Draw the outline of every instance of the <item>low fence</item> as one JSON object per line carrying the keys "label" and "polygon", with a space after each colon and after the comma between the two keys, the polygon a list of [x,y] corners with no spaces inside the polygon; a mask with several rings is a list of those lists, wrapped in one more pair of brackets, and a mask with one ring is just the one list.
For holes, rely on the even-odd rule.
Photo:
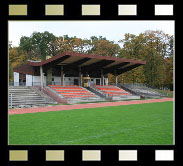
{"label": "low fence", "polygon": [[[33,82],[29,83],[23,82],[9,82],[9,86],[41,86],[41,82]],[[44,86],[47,86],[47,83],[44,83]]]}
{"label": "low fence", "polygon": [[13,106],[13,94],[9,94],[9,105],[11,109]]}
{"label": "low fence", "polygon": [[26,86],[26,83],[24,82],[9,82],[9,86]]}
{"label": "low fence", "polygon": [[[28,83],[24,82],[9,82],[9,86],[41,86],[41,82],[32,82]],[[61,82],[52,82],[52,85],[61,85]],[[73,85],[73,83],[71,82],[67,82],[66,80],[65,85]],[[50,83],[44,83],[44,86],[50,85]]]}

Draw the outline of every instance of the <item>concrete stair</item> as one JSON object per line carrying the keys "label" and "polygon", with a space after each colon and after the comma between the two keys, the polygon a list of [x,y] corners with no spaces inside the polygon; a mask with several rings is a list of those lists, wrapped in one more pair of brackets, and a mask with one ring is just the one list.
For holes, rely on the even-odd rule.
{"label": "concrete stair", "polygon": [[93,102],[104,101],[106,100],[102,98],[95,93],[91,91],[87,88],[81,87],[80,85],[80,89],[81,88],[86,91],[88,92],[86,93],[89,93],[93,95],[94,96],[89,97],[91,96],[85,97],[81,97],[83,98],[78,97],[76,98],[68,99],[68,102],[73,104],[76,103]]}
{"label": "concrete stair", "polygon": [[68,101],[67,102],[67,103],[74,104],[74,103],[91,102],[104,101],[104,99],[98,96],[98,95],[83,87],[74,85],[68,86],[59,86],[61,85],[55,86],[57,85],[53,86],[49,85],[49,89],[50,88],[55,91],[55,93],[61,97],[62,98]]}
{"label": "concrete stair", "polygon": [[119,84],[119,87],[123,88],[132,93],[140,96],[144,98],[156,98],[167,97],[167,94],[160,93],[155,90],[155,89],[148,87],[145,86],[139,83],[140,84],[135,83],[137,84]]}
{"label": "concrete stair", "polygon": [[[34,90],[29,87],[23,86],[24,87],[18,86],[10,86],[9,89],[9,106],[16,107],[29,107],[40,106],[44,106],[48,104],[56,104],[56,102],[50,101],[49,101],[45,98],[39,94],[34,91]],[[12,97],[12,103],[11,100],[11,95]]]}
{"label": "concrete stair", "polygon": [[123,89],[120,88],[116,86],[110,85],[107,85],[103,86],[92,86],[91,90],[92,89],[96,91],[92,91],[98,93],[99,93],[104,96],[104,98],[112,100],[123,100],[136,99],[140,99],[140,96],[136,95],[132,95],[132,94],[128,92]]}

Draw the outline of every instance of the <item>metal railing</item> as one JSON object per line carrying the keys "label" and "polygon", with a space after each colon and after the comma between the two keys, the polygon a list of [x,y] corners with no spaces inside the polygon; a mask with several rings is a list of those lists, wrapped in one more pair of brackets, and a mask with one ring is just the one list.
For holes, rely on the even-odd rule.
{"label": "metal railing", "polygon": [[[104,96],[106,97],[104,98],[109,98],[118,97],[122,98],[126,98],[130,95],[125,95],[127,94],[123,95],[118,94],[120,95],[112,94],[107,94],[102,91],[97,89],[97,88],[94,87],[96,86],[92,86],[92,90],[93,89]],[[109,85],[114,85],[112,84],[111,84]],[[110,90],[110,89],[109,88],[109,90]]]}
{"label": "metal railing", "polygon": [[[41,86],[41,82],[32,82],[28,83],[24,82],[9,82],[9,86]],[[48,83],[44,83],[44,86],[48,85],[46,84]]]}
{"label": "metal railing", "polygon": [[13,94],[9,94],[9,104],[12,109],[13,106]]}
{"label": "metal railing", "polygon": [[[9,82],[9,86],[41,86],[41,82],[32,82],[28,83],[24,82]],[[52,82],[51,85],[61,85],[61,82]],[[65,81],[65,85],[73,85],[73,83],[68,81]],[[44,86],[50,85],[51,84],[47,82],[43,84],[45,85]]]}
{"label": "metal railing", "polygon": [[168,94],[163,92],[159,92],[157,91],[161,89],[158,89],[151,86],[146,85],[148,84],[136,83],[125,83],[121,84],[118,84],[118,86],[126,89],[126,87],[128,91],[129,89],[131,92],[141,96],[159,96],[163,97],[164,96],[168,96]]}
{"label": "metal railing", "polygon": [[[65,80],[64,85],[74,85],[73,82],[67,81],[66,82]],[[52,85],[61,85],[61,82],[53,82],[52,80]]]}
{"label": "metal railing", "polygon": [[26,83],[24,82],[9,82],[9,86],[26,86]]}

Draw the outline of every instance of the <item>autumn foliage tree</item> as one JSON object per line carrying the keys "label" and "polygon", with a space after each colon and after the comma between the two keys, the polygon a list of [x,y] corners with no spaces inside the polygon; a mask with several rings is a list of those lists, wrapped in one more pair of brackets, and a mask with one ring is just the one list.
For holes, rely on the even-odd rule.
{"label": "autumn foliage tree", "polygon": [[[168,73],[166,72],[168,71],[167,67],[170,69],[167,64],[167,59],[168,59],[173,56],[173,36],[170,36],[166,34],[161,31],[147,31],[143,33],[142,33],[137,36],[132,34],[125,34],[125,38],[119,42],[123,43],[123,48],[122,48],[119,56],[129,58],[143,60],[147,61],[145,66],[136,68],[123,74],[119,77],[119,82],[128,83],[136,83],[134,82],[144,83],[154,87],[160,88],[166,85],[166,87],[170,87],[170,84],[171,80],[167,85],[165,81]],[[173,76],[170,71],[169,75],[173,82]]]}
{"label": "autumn foliage tree", "polygon": [[[67,35],[61,36],[56,36],[46,31],[44,32],[33,32],[30,37],[22,36],[20,40],[20,45],[17,47],[13,47],[10,43],[9,48],[9,63],[10,67],[9,74],[11,80],[13,77],[13,68],[24,63],[27,60],[45,60],[47,55],[54,56],[63,52],[68,51],[77,52],[82,53],[95,54],[102,56],[108,56],[125,58],[141,60],[146,61],[146,65],[138,67],[134,69],[124,73],[118,76],[118,82],[121,83],[136,83],[136,82],[150,85],[151,86],[159,88],[162,87],[167,87],[172,89],[173,85],[173,67],[174,37],[167,34],[161,31],[146,31],[138,35],[130,34],[129,33],[125,34],[123,39],[118,42],[122,44],[121,48],[118,43],[108,40],[104,37],[100,36],[92,36],[88,39],[79,38],[75,36],[71,37]],[[110,84],[115,82],[113,74],[108,74]]]}

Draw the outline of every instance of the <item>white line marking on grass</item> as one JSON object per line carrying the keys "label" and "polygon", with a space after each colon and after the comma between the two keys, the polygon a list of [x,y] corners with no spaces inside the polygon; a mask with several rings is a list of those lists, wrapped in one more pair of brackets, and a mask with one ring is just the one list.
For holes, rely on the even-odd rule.
{"label": "white line marking on grass", "polygon": [[154,125],[147,125],[142,127],[142,126],[137,127],[133,128],[129,128],[121,130],[115,131],[116,132],[105,133],[98,135],[92,136],[84,137],[80,139],[77,139],[68,141],[64,141],[61,143],[59,144],[69,143],[73,143],[74,142],[86,140],[90,139],[97,138],[108,135],[112,135],[121,133],[125,133],[127,131],[136,130],[137,129],[148,128],[156,125],[165,123],[169,122],[173,122],[173,120],[168,120],[170,121],[164,121],[157,123],[152,124]]}

